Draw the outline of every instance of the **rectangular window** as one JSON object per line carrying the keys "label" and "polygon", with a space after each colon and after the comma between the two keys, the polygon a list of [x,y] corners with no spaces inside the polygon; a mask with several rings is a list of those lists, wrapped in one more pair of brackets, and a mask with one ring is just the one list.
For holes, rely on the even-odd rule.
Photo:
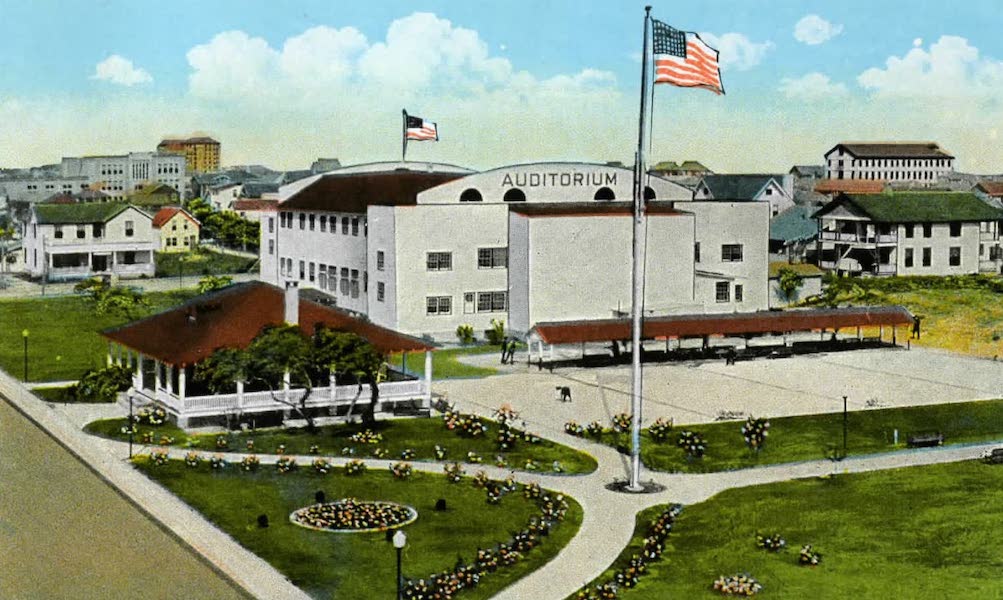
{"label": "rectangular window", "polygon": [[129,265],[136,264],[136,253],[131,251],[123,252],[123,264]]}
{"label": "rectangular window", "polygon": [[914,266],[914,252],[913,248],[906,248],[904,258],[904,266],[908,268]]}
{"label": "rectangular window", "polygon": [[451,252],[428,252],[426,262],[428,272],[429,271],[440,271],[451,270],[452,266],[451,257]]}
{"label": "rectangular window", "polygon": [[316,278],[316,266],[314,262],[310,262],[309,265],[309,280],[310,282],[314,282]]}
{"label": "rectangular window", "polygon": [[77,239],[84,239],[86,236],[86,227],[83,225],[78,225],[76,231],[76,235]]}
{"label": "rectangular window", "polygon": [[350,290],[350,294],[352,298],[358,298],[360,293],[359,271],[354,269],[351,270]]}
{"label": "rectangular window", "polygon": [[694,261],[697,263],[701,262],[700,261],[700,242],[696,242],[694,245]]}
{"label": "rectangular window", "polygon": [[949,266],[961,266],[961,247],[949,247]]}
{"label": "rectangular window", "polygon": [[269,239],[268,242],[268,251],[269,255],[274,255],[274,239]]}
{"label": "rectangular window", "polygon": [[299,216],[299,229],[301,230],[305,230],[306,225],[306,214],[304,213],[300,213]]}
{"label": "rectangular window", "polygon": [[96,223],[92,225],[92,237],[97,238],[103,238],[103,224]]}
{"label": "rectangular window", "polygon": [[905,237],[908,238],[913,238],[914,236],[914,225],[912,224],[907,224],[903,227],[905,227]]}
{"label": "rectangular window", "polygon": [[507,292],[502,291],[500,292],[477,292],[477,312],[504,312],[507,308]]}
{"label": "rectangular window", "polygon": [[499,268],[507,268],[507,247],[497,247],[493,248],[478,248],[478,268],[486,269]]}
{"label": "rectangular window", "polygon": [[309,229],[310,231],[314,231],[316,226],[316,215],[312,213],[310,214],[309,215]]}
{"label": "rectangular window", "polygon": [[924,247],[922,255],[922,266],[927,267],[931,266],[932,250],[930,247]]}
{"label": "rectangular window", "polygon": [[744,294],[744,288],[742,284],[736,284],[734,287],[734,300],[736,303],[743,302]]}
{"label": "rectangular window", "polygon": [[923,227],[923,236],[924,238],[928,238],[932,237],[932,225],[929,223],[924,223],[922,227]]}
{"label": "rectangular window", "polygon": [[327,215],[320,215],[320,231],[322,232],[326,232],[327,220]]}
{"label": "rectangular window", "polygon": [[385,255],[383,251],[377,251],[376,263],[376,267],[378,271],[383,271],[385,266]]}
{"label": "rectangular window", "polygon": [[273,233],[274,231],[274,217],[269,217],[268,220],[268,229],[269,233]]}
{"label": "rectangular window", "polygon": [[60,225],[56,225],[54,229],[54,237],[57,239],[62,239],[63,237],[63,233],[62,228]]}
{"label": "rectangular window", "polygon": [[134,221],[125,221],[124,226],[125,224],[125,237],[132,237],[134,233]]}
{"label": "rectangular window", "polygon": [[385,284],[382,282],[377,282],[377,302],[385,302]]}
{"label": "rectangular window", "polygon": [[342,217],[341,222],[341,233],[346,236],[349,232],[349,219],[346,215],[346,217]]}
{"label": "rectangular window", "polygon": [[431,296],[426,298],[426,314],[430,316],[445,315],[451,314],[451,296]]}
{"label": "rectangular window", "polygon": [[466,314],[470,314],[475,312],[476,304],[476,294],[473,292],[465,292],[464,295],[464,307],[463,312]]}
{"label": "rectangular window", "polygon": [[961,237],[962,225],[960,222],[953,222],[949,224],[950,233],[950,237]]}
{"label": "rectangular window", "polygon": [[358,236],[359,232],[359,220],[357,217],[353,217],[351,221],[351,235]]}
{"label": "rectangular window", "polygon": [[305,279],[305,261],[301,260],[299,262],[299,279],[301,280]]}
{"label": "rectangular window", "polygon": [[340,274],[340,293],[343,295],[349,295],[349,278],[348,280],[349,268],[342,267]]}
{"label": "rectangular window", "polygon": [[718,282],[715,284],[716,300],[719,303],[726,303],[730,301],[730,284],[727,282]]}
{"label": "rectangular window", "polygon": [[743,258],[743,246],[740,244],[723,244],[721,247],[721,260],[724,262],[742,262]]}
{"label": "rectangular window", "polygon": [[338,268],[334,265],[328,265],[328,285],[327,289],[332,292],[337,292],[338,286]]}

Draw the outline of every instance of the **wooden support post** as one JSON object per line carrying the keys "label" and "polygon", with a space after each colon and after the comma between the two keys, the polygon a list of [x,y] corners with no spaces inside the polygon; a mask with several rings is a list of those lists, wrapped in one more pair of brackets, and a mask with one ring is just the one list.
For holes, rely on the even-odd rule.
{"label": "wooden support post", "polygon": [[180,401],[181,406],[183,407],[186,394],[186,368],[184,365],[180,365],[178,373],[178,397]]}
{"label": "wooden support post", "polygon": [[332,405],[336,402],[337,380],[335,371],[332,367],[329,371],[329,398]]}
{"label": "wooden support post", "polygon": [[240,380],[236,380],[236,393],[237,397],[236,408],[238,413],[242,413],[244,404],[244,381]]}
{"label": "wooden support post", "polygon": [[142,390],[144,386],[143,361],[143,355],[139,352],[137,352],[136,357],[135,383],[134,387],[138,390]]}
{"label": "wooden support post", "polygon": [[892,343],[893,345],[897,345],[897,328],[894,324],[892,327]]}

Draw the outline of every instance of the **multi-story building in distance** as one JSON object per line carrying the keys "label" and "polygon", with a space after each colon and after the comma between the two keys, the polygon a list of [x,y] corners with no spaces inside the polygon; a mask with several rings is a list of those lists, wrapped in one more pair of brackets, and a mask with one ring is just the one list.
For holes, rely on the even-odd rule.
{"label": "multi-story building in distance", "polygon": [[894,183],[911,183],[925,185],[935,185],[941,175],[954,170],[955,157],[944,150],[935,142],[843,142],[836,145],[824,155],[827,179],[853,179],[882,180]]}
{"label": "multi-story building in distance", "polygon": [[157,147],[157,152],[179,154],[185,157],[188,173],[201,173],[214,172],[220,170],[220,143],[210,137],[200,136],[183,139],[167,138],[161,141]]}

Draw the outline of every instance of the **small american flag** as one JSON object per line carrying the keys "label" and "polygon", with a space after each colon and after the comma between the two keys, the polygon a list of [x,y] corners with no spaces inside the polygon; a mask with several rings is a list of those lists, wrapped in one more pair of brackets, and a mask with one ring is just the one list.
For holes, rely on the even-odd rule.
{"label": "small american flag", "polygon": [[724,94],[718,61],[718,51],[707,45],[696,33],[680,31],[660,21],[653,19],[653,51],[655,67],[654,84],[666,83],[681,87],[695,87],[708,89],[718,94]]}
{"label": "small american flag", "polygon": [[420,141],[438,141],[437,124],[415,116],[406,115],[406,139]]}

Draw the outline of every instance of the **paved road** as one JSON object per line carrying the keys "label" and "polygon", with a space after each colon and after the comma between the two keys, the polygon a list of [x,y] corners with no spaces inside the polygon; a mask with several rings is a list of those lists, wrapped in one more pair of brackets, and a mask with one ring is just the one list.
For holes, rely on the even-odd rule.
{"label": "paved road", "polygon": [[[49,296],[72,295],[75,282],[69,283],[51,283],[43,286],[39,283],[18,278],[8,278],[10,286],[0,289],[0,298],[20,298]],[[161,277],[145,279],[121,279],[118,284],[141,288],[144,292],[177,290],[182,282],[176,277]],[[243,273],[239,274],[228,274],[235,283],[247,281],[253,281],[258,279],[258,275],[254,273]],[[190,289],[196,285],[200,276],[193,274],[183,277],[183,284]]]}

